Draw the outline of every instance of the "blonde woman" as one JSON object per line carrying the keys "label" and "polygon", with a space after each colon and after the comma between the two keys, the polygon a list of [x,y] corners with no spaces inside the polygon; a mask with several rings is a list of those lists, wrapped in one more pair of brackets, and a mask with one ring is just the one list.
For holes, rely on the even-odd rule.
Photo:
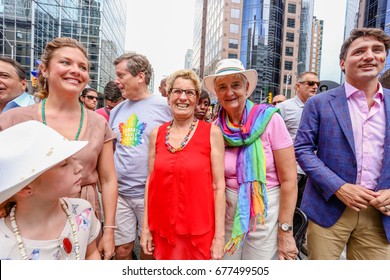
{"label": "blonde woman", "polygon": [[81,182],[81,189],[73,190],[73,196],[87,199],[91,204],[98,218],[102,220],[97,190],[97,183],[100,182],[104,217],[104,234],[99,242],[98,247],[103,259],[110,259],[114,253],[114,237],[117,194],[117,181],[113,159],[113,141],[115,137],[104,118],[92,111],[85,109],[78,100],[80,92],[85,88],[89,79],[89,64],[85,47],[73,38],[59,37],[48,43],[42,55],[39,70],[38,82],[40,87],[39,96],[42,100],[42,103],[22,108],[17,108],[0,115],[0,131],[18,123],[30,120],[37,120],[54,129],[69,140],[88,140],[88,145],[74,156],[80,161],[83,168]]}

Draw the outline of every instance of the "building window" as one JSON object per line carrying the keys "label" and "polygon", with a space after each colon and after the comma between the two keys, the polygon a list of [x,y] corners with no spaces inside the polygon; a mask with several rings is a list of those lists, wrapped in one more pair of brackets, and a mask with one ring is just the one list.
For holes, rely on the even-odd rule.
{"label": "building window", "polygon": [[240,17],[240,10],[238,9],[231,9],[231,18],[239,19]]}
{"label": "building window", "polygon": [[295,28],[295,19],[291,18],[288,18],[287,21],[287,27]]}
{"label": "building window", "polygon": [[286,47],[285,51],[285,55],[288,56],[293,56],[293,54],[294,48],[292,47]]}
{"label": "building window", "polygon": [[232,3],[238,3],[239,5],[240,1],[241,0],[231,0]]}
{"label": "building window", "polygon": [[287,70],[292,70],[292,63],[293,65],[292,61],[285,61],[284,69]]}
{"label": "building window", "polygon": [[289,3],[288,6],[288,13],[290,13],[295,14],[296,12],[296,4],[293,4]]}
{"label": "building window", "polygon": [[229,39],[229,48],[236,49],[238,49],[238,45],[239,41],[236,39]]}
{"label": "building window", "polygon": [[290,42],[294,42],[294,33],[291,32],[287,32],[286,35],[286,41]]}
{"label": "building window", "polygon": [[237,24],[230,24],[230,33],[238,34],[239,32],[239,25]]}
{"label": "building window", "polygon": [[237,54],[229,53],[228,56],[228,58],[236,58],[237,59],[238,58]]}

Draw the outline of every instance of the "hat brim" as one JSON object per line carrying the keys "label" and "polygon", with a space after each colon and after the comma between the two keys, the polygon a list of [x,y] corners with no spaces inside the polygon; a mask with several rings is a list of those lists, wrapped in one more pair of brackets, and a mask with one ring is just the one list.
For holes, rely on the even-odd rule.
{"label": "hat brim", "polygon": [[88,141],[64,141],[60,144],[57,144],[52,154],[48,155],[44,155],[40,158],[36,159],[37,164],[35,168],[25,177],[19,178],[7,186],[1,186],[0,197],[0,203],[2,203],[8,199],[21,190],[30,183],[45,172],[67,158],[73,155],[87,145]]}
{"label": "hat brim", "polygon": [[250,70],[236,71],[227,71],[217,74],[206,76],[203,80],[203,84],[206,89],[210,92],[216,96],[217,96],[214,85],[215,85],[215,80],[217,77],[221,77],[229,75],[240,74],[244,75],[249,83],[249,87],[247,91],[247,97],[249,97],[255,90],[257,85],[258,77],[257,71],[253,69],[248,69]]}

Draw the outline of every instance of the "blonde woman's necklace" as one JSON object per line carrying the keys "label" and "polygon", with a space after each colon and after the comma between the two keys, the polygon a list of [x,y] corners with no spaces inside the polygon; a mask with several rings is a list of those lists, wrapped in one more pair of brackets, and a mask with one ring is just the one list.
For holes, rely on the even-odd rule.
{"label": "blonde woman's necklace", "polygon": [[[10,212],[10,217],[11,227],[15,236],[21,256],[21,260],[27,260],[28,258],[26,250],[17,225],[15,216],[16,204],[12,208]],[[75,259],[80,261],[80,249],[79,245],[78,236],[75,224],[70,213],[68,208],[65,202],[61,199],[60,201],[62,208],[66,215],[69,223],[71,227],[73,240],[74,244]],[[66,237],[62,239],[60,247],[64,251],[69,255],[72,252],[73,246],[69,238]]]}
{"label": "blonde woman's necklace", "polygon": [[171,127],[172,129],[173,122],[174,120],[172,119],[170,123],[167,127],[165,141],[167,148],[171,153],[174,153],[179,151],[183,149],[187,143],[189,139],[191,133],[194,128],[198,120],[195,116],[189,128],[189,130],[183,141],[181,142],[179,147],[178,148],[174,148],[169,142],[169,138]]}
{"label": "blonde woman's necklace", "polygon": [[[81,115],[79,123],[79,126],[74,140],[78,140],[79,136],[80,135],[83,124],[84,118],[84,108],[82,104],[80,102],[81,111]],[[46,100],[46,98],[42,100],[42,105],[41,109],[42,119],[43,124],[47,125],[45,113],[45,106],[47,98]]]}

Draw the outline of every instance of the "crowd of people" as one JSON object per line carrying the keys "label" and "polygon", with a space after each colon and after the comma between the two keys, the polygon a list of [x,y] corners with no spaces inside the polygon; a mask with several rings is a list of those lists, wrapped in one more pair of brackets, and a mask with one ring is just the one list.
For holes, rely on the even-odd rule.
{"label": "crowd of people", "polygon": [[[390,259],[390,121],[390,90],[383,88],[378,78],[385,65],[390,43],[390,37],[380,29],[362,28],[353,30],[340,49],[340,66],[345,75],[345,84],[318,95],[319,78],[316,72],[303,72],[297,78],[294,98],[288,99],[282,95],[275,96],[272,104],[257,104],[250,100],[259,80],[256,69],[246,69],[239,59],[222,59],[216,64],[214,73],[200,79],[194,71],[188,69],[178,70],[161,80],[160,95],[150,93],[148,87],[154,70],[145,55],[127,52],[114,60],[116,79],[107,83],[104,92],[105,105],[97,110],[100,94],[88,85],[90,68],[85,47],[76,40],[64,37],[56,38],[47,44],[42,55],[38,76],[39,91],[32,96],[26,92],[27,82],[23,67],[12,59],[0,57],[0,223],[0,259],[59,259],[133,260],[135,240],[140,238],[140,259],[173,260],[295,260],[299,252],[293,235],[294,209],[299,206],[308,217],[305,251],[310,259],[339,259],[344,250],[348,259]],[[218,105],[212,106],[211,100],[217,100]]]}

